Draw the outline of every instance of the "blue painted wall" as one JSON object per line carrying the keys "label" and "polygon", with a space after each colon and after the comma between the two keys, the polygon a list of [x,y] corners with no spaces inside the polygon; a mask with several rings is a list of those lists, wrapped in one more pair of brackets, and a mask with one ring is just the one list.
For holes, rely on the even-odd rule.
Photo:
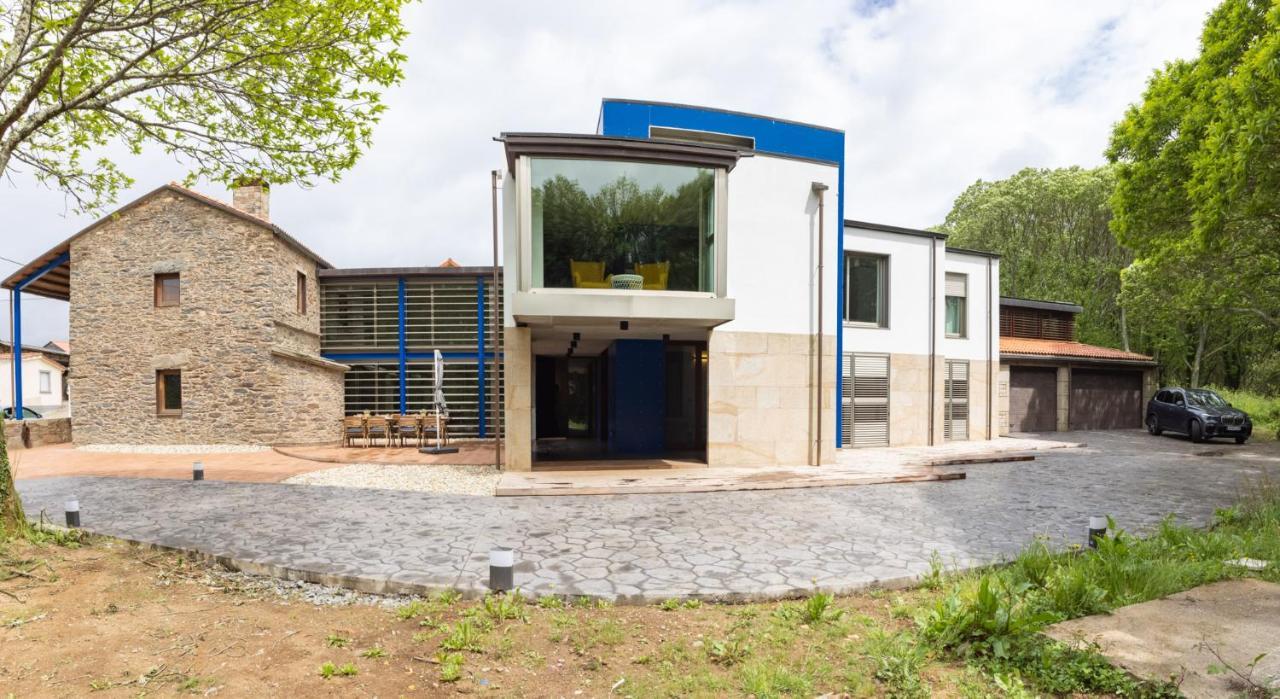
{"label": "blue painted wall", "polygon": [[[837,270],[837,300],[830,326],[835,329],[837,358],[843,356],[844,270],[842,252],[844,248],[844,165],[845,135],[843,131],[760,116],[695,106],[615,99],[604,99],[602,103],[598,127],[600,135],[648,139],[650,126],[661,126],[753,137],[758,152],[830,162],[838,166],[836,219],[839,231],[829,258],[835,262],[826,266]],[[842,361],[836,361],[835,406],[841,406],[839,388],[842,384]],[[842,423],[837,409],[833,434],[837,449],[842,443]]]}
{"label": "blue painted wall", "polygon": [[660,455],[665,449],[665,352],[662,340],[616,340],[610,346],[608,352],[609,372],[607,429],[610,455],[622,457],[643,457]]}

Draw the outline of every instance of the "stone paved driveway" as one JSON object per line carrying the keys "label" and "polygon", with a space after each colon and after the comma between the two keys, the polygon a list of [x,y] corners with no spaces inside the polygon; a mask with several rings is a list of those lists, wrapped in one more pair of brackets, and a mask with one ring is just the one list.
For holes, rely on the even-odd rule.
{"label": "stone paved driveway", "polygon": [[31,517],[43,509],[60,517],[65,497],[79,497],[84,527],[105,534],[224,557],[247,569],[375,590],[400,591],[444,586],[479,592],[487,576],[487,551],[496,543],[517,548],[517,584],[533,594],[589,594],[635,601],[680,596],[747,598],[795,595],[817,586],[838,591],[905,580],[927,572],[935,550],[949,567],[985,564],[1011,555],[1038,534],[1063,544],[1082,540],[1089,514],[1109,514],[1131,531],[1148,527],[1168,513],[1203,524],[1267,466],[1280,467],[1280,451],[1272,446],[1193,445],[1183,440],[1151,437],[1138,432],[1063,434],[1090,447],[1044,453],[1034,461],[966,466],[968,478],[961,481],[753,492],[501,499],[297,485],[80,477],[22,480],[18,486]]}

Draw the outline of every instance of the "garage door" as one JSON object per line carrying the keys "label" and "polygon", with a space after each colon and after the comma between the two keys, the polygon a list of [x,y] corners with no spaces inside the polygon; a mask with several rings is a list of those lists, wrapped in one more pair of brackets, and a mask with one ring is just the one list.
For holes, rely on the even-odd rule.
{"label": "garage door", "polygon": [[1056,368],[1024,367],[1012,366],[1010,370],[1009,401],[1009,418],[1010,430],[1014,432],[1043,432],[1056,430]]}
{"label": "garage door", "polygon": [[1141,372],[1074,369],[1072,373],[1069,424],[1071,430],[1136,428],[1142,425],[1142,383]]}

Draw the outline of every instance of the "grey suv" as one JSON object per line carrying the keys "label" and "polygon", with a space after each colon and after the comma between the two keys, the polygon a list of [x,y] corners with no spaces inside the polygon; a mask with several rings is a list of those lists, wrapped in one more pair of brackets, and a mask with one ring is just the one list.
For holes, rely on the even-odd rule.
{"label": "grey suv", "polygon": [[1216,392],[1206,389],[1185,389],[1176,386],[1159,390],[1148,404],[1146,412],[1146,425],[1150,434],[1159,435],[1165,430],[1186,434],[1194,443],[1217,437],[1234,438],[1237,444],[1244,444],[1251,435],[1252,423],[1247,413],[1233,407]]}

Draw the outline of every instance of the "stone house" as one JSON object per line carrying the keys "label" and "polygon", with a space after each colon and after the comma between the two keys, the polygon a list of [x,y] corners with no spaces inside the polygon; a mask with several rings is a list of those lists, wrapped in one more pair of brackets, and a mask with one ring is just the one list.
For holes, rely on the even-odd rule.
{"label": "stone house", "polygon": [[267,187],[253,184],[234,189],[232,206],[171,183],[140,197],[71,237],[8,279],[4,286],[70,301],[70,336],[78,357],[69,374],[69,392],[75,407],[74,442],[78,444],[274,444],[332,442],[342,413],[344,365],[320,357],[319,271],[331,265],[270,222]]}

